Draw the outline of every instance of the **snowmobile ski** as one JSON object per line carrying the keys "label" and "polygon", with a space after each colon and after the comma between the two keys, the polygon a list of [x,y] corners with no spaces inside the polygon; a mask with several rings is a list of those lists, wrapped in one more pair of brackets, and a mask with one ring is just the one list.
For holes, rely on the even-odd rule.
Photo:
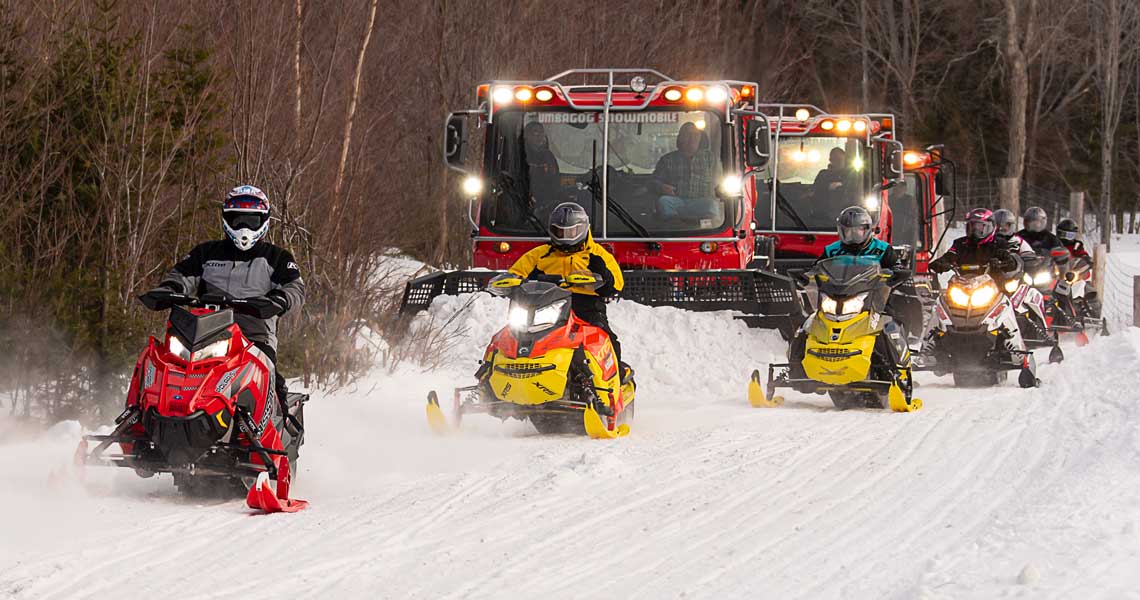
{"label": "snowmobile ski", "polygon": [[622,424],[611,430],[606,426],[601,417],[592,407],[587,407],[583,413],[583,422],[587,435],[592,439],[613,439],[627,436],[631,430],[628,424]]}
{"label": "snowmobile ski", "polygon": [[748,397],[751,406],[757,408],[772,408],[784,405],[784,398],[781,396],[772,396],[770,399],[765,393],[761,383],[759,370],[754,370],[751,376],[748,389]]}
{"label": "snowmobile ski", "polygon": [[[249,508],[262,511],[267,514],[283,512],[288,513],[294,513],[306,509],[309,505],[308,501],[284,498],[278,498],[279,494],[273,491],[267,472],[258,475],[254,485],[249,490],[246,501]],[[284,492],[282,488],[279,482],[279,491]]]}
{"label": "snowmobile ski", "polygon": [[439,404],[437,393],[434,390],[429,392],[426,408],[426,415],[429,427],[431,431],[437,434],[446,434],[449,430],[447,420]]}

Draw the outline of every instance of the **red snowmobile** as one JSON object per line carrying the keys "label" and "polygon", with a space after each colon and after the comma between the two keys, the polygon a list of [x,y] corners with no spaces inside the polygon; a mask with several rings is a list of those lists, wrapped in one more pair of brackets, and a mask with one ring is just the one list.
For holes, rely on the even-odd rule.
{"label": "red snowmobile", "polygon": [[[291,393],[284,401],[277,397],[270,360],[244,336],[234,321],[234,311],[257,312],[249,300],[205,296],[201,300],[173,292],[160,308],[171,308],[166,335],[161,339],[151,337],[134,370],[124,410],[115,420],[116,428],[108,435],[85,435],[75,454],[78,465],[118,466],[132,468],[143,478],[159,473],[171,473],[179,490],[190,495],[246,493],[248,506],[268,512],[295,512],[308,506],[306,501],[289,499],[289,488],[304,437],[303,410],[308,395]],[[113,443],[120,445],[121,453],[107,454]],[[276,493],[270,485],[270,480],[276,481]],[[89,442],[98,443],[90,452]]]}

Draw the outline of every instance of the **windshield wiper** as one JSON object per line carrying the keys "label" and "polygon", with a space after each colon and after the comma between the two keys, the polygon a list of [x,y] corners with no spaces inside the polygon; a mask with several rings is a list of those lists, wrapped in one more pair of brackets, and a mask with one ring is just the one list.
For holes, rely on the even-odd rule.
{"label": "windshield wiper", "polygon": [[[788,216],[804,231],[810,231],[806,223],[795,210],[791,204],[781,192],[778,181],[775,186],[775,190],[777,201],[777,208],[781,210]],[[775,219],[773,219],[773,224],[775,227]]]}
{"label": "windshield wiper", "polygon": [[[622,206],[607,195],[605,204],[606,208],[616,216],[623,224],[640,237],[650,238],[649,232]],[[597,140],[593,140],[593,148],[591,178],[590,182],[587,186],[595,203],[602,204],[602,192],[596,156]]]}
{"label": "windshield wiper", "polygon": [[511,175],[504,171],[500,171],[495,178],[495,185],[498,190],[512,200],[516,206],[523,212],[527,222],[534,226],[536,232],[542,235],[546,235],[545,229],[541,221],[534,212],[533,208],[524,191],[520,189],[518,183]]}

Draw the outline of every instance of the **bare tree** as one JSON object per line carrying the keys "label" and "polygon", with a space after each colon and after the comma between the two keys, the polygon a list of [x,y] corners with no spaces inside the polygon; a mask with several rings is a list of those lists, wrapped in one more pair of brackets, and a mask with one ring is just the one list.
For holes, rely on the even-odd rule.
{"label": "bare tree", "polygon": [[1094,79],[1100,99],[1100,156],[1101,175],[1100,198],[1102,217],[1102,244],[1111,245],[1113,172],[1115,155],[1115,137],[1121,118],[1128,89],[1133,82],[1133,62],[1136,58],[1137,15],[1138,9],[1135,3],[1130,0],[1094,0],[1087,3],[1092,27],[1098,34],[1093,39]]}

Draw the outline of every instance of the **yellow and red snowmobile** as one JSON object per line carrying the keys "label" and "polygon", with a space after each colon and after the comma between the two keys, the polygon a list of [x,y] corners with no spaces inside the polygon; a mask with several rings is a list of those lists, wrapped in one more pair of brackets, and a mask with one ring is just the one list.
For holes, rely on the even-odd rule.
{"label": "yellow and red snowmobile", "polygon": [[890,274],[882,271],[877,258],[839,256],[821,261],[805,274],[810,278],[807,290],[809,297],[816,298],[817,309],[791,343],[789,364],[770,364],[766,390],[762,387],[760,371],[753,371],[749,385],[749,402],[756,407],[782,406],[784,399],[775,395],[776,388],[791,388],[801,393],[828,393],[837,409],[862,407],[888,409],[898,412],[914,412],[922,407],[922,401],[911,396],[913,386],[911,360],[905,329],[883,313],[892,290]]}
{"label": "yellow and red snowmobile", "polygon": [[[577,317],[571,309],[571,288],[593,289],[602,283],[601,277],[591,273],[572,273],[557,284],[545,281],[527,281],[516,275],[508,273],[493,278],[487,288],[491,294],[510,298],[509,323],[492,338],[475,375],[478,381],[475,385],[455,389],[453,395],[456,426],[467,414],[484,413],[505,420],[509,418],[529,420],[540,433],[563,433],[582,432],[594,439],[608,439],[627,435],[632,417],[635,386],[631,376],[623,377],[609,337],[605,331]],[[440,407],[436,391],[428,395],[427,417],[433,431],[442,432],[451,429]]]}

